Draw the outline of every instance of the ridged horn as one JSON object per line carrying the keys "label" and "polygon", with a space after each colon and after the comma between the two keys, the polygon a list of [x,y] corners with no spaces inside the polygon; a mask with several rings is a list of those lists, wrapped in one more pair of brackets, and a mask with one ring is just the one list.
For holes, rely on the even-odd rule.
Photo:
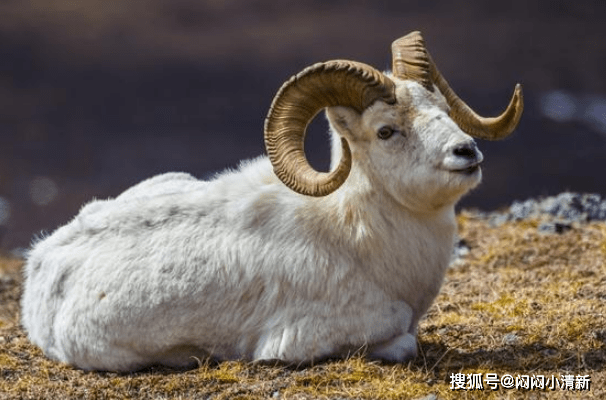
{"label": "ridged horn", "polygon": [[274,98],[265,121],[265,143],[267,152],[275,173],[282,182],[295,192],[306,195],[319,197],[332,193],[346,181],[351,169],[351,152],[346,139],[342,138],[342,157],[337,168],[329,173],[317,172],[307,161],[304,151],[304,141],[308,124],[321,109],[332,106],[345,106],[350,107],[360,113],[378,99],[391,103],[395,102],[395,86],[392,80],[371,66],[358,62],[343,60],[331,60],[308,67],[284,83]]}
{"label": "ridged horn", "polygon": [[482,117],[475,113],[463,100],[462,101],[450,87],[430,58],[430,64],[432,80],[446,99],[451,109],[449,115],[463,131],[477,138],[489,140],[500,140],[511,134],[518,124],[523,111],[523,99],[522,88],[520,84],[516,84],[513,95],[507,108],[502,114],[496,117]]}
{"label": "ridged horn", "polygon": [[428,90],[433,92],[434,88],[430,73],[430,59],[426,49],[425,44],[420,32],[415,31],[397,40],[392,43],[392,71],[395,76],[401,79],[410,79],[416,81]]}
{"label": "ridged horn", "polygon": [[491,140],[499,140],[508,136],[517,127],[523,111],[523,97],[521,85],[517,84],[510,102],[505,111],[499,116],[490,118],[481,117],[456,95],[437,68],[426,48],[420,32],[415,31],[397,40],[392,44],[393,66],[394,75],[402,79],[414,79],[427,88],[427,79],[437,87],[445,98],[450,107],[450,116],[463,131],[477,138]]}

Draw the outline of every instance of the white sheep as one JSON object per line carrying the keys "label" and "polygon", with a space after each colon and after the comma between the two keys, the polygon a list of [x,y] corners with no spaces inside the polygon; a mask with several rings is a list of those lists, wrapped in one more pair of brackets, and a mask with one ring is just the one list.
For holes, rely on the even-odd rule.
{"label": "white sheep", "polygon": [[[305,363],[366,349],[369,357],[399,362],[416,355],[416,325],[439,291],[452,250],[455,227],[454,203],[480,182],[482,157],[471,136],[500,140],[517,126],[523,107],[519,84],[507,110],[497,118],[480,118],[456,96],[434,66],[418,31],[393,42],[393,73],[382,73],[362,63],[338,60],[312,65],[285,83],[274,99],[264,127],[268,156],[243,162],[237,170],[224,172],[211,181],[200,181],[185,173],[169,173],[150,178],[110,200],[89,202],[71,222],[35,244],[28,256],[22,303],[22,323],[32,341],[50,357],[84,369],[130,371],[157,364],[179,367],[195,364],[195,358],[262,360],[277,359],[289,363]],[[331,173],[318,173],[306,162],[303,147],[306,125],[324,107],[330,124],[333,144]]]}

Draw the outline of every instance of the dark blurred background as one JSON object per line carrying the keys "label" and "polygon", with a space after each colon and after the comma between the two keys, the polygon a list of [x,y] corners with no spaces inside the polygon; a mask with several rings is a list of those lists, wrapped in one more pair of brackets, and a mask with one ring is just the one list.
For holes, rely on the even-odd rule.
{"label": "dark blurred background", "polygon": [[[338,58],[358,60],[384,70],[390,67],[390,42],[413,30],[421,30],[436,63],[457,93],[481,114],[496,115],[506,106],[516,82],[524,84],[526,109],[518,129],[506,142],[479,142],[485,156],[484,183],[458,206],[493,209],[530,196],[551,195],[566,190],[606,194],[606,1],[512,0],[503,2],[432,0],[417,1],[301,0],[291,3],[266,0],[73,0],[2,0],[0,8],[0,249],[11,250],[28,247],[33,234],[52,230],[71,219],[88,199],[115,196],[140,180],[162,172],[185,171],[201,178],[264,152],[262,137],[263,120],[275,92],[288,77],[316,61]],[[314,166],[327,169],[329,152],[324,118],[316,118],[305,146]]]}

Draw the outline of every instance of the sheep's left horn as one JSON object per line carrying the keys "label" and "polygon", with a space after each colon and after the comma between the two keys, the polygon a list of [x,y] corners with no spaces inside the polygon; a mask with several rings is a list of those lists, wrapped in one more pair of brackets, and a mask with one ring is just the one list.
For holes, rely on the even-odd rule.
{"label": "sheep's left horn", "polygon": [[446,99],[451,109],[449,115],[459,126],[464,131],[472,136],[482,139],[493,140],[499,140],[504,138],[511,134],[518,124],[523,111],[523,99],[522,88],[519,82],[515,87],[514,92],[509,104],[505,111],[500,115],[496,117],[481,117],[476,113],[462,100],[454,92],[440,73],[430,57],[430,68],[432,80],[439,89]]}
{"label": "sheep's left horn", "polygon": [[267,153],[278,178],[291,189],[298,193],[313,196],[322,196],[332,193],[346,180],[351,168],[351,152],[346,139],[342,138],[342,157],[337,168],[329,173],[318,172],[308,163],[303,148],[307,125],[319,111],[326,107],[335,106],[345,106],[350,107],[360,113],[378,99],[391,103],[395,102],[395,86],[392,80],[371,66],[357,62],[342,60],[334,60],[312,65],[291,78],[280,88],[273,101],[265,122],[265,141]]}
{"label": "sheep's left horn", "polygon": [[521,117],[523,109],[523,98],[521,84],[516,85],[513,96],[507,108],[499,117],[487,118],[479,116],[464,102],[458,97],[438,70],[429,53],[426,49],[425,44],[420,32],[415,31],[393,42],[392,46],[393,64],[393,74],[400,79],[413,79],[432,92],[434,83],[446,99],[451,109],[449,115],[461,129],[472,136],[482,139],[495,140],[503,139],[511,133],[517,126]]}
{"label": "sheep's left horn", "polygon": [[401,79],[408,79],[416,81],[432,93],[434,89],[430,73],[430,59],[420,32],[414,31],[392,43],[392,71],[395,76]]}

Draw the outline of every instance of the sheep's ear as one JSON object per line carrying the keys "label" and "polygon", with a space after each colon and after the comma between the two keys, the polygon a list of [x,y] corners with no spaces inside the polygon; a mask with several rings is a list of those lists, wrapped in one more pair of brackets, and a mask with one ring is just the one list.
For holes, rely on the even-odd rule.
{"label": "sheep's ear", "polygon": [[338,132],[342,136],[351,140],[355,140],[355,136],[353,132],[359,131],[358,127],[361,122],[361,115],[352,108],[340,106],[330,107],[326,108],[326,116],[332,128]]}

